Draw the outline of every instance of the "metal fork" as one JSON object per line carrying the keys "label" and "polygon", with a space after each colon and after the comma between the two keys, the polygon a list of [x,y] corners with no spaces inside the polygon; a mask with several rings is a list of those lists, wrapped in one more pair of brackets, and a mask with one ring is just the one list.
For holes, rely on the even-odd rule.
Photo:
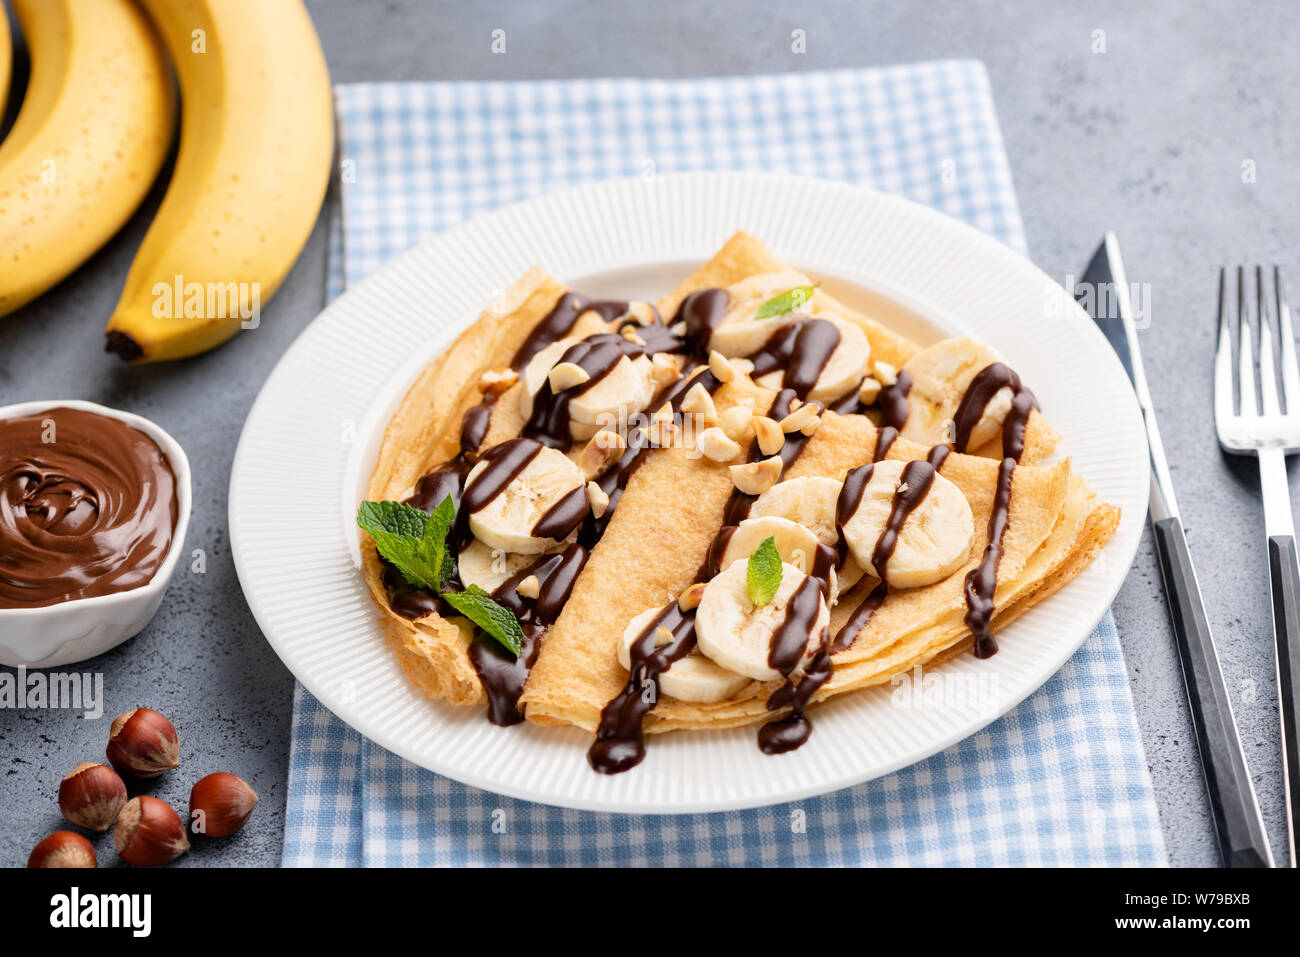
{"label": "metal fork", "polygon": [[1257,402],[1251,316],[1248,311],[1245,270],[1237,267],[1237,317],[1239,340],[1237,363],[1239,410],[1234,412],[1232,337],[1228,312],[1225,269],[1219,273],[1219,335],[1215,363],[1215,420],[1220,445],[1229,453],[1258,457],[1268,550],[1281,730],[1289,857],[1291,866],[1296,867],[1296,821],[1294,804],[1300,797],[1300,742],[1297,738],[1297,713],[1300,697],[1300,576],[1285,457],[1300,450],[1300,376],[1292,328],[1292,318],[1278,266],[1273,266],[1274,301],[1280,347],[1281,387],[1285,411],[1280,407],[1272,327],[1263,269],[1256,265],[1255,309],[1259,331],[1259,396],[1262,406]]}

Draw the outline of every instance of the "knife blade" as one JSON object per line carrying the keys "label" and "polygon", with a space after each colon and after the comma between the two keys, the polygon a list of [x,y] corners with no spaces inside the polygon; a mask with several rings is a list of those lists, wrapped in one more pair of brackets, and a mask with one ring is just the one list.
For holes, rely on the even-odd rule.
{"label": "knife blade", "polygon": [[1129,376],[1143,417],[1151,462],[1150,518],[1216,831],[1226,867],[1272,867],[1273,860],[1191,558],[1174,493],[1173,484],[1145,374],[1132,307],[1132,295],[1116,237],[1109,231],[1071,292],[1092,317],[1113,348]]}

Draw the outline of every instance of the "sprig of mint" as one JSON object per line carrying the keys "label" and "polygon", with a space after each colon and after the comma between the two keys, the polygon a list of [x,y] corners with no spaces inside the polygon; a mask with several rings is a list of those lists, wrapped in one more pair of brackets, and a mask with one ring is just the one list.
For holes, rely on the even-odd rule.
{"label": "sprig of mint", "polygon": [[781,583],[783,576],[782,560],[773,536],[768,536],[748,560],[746,584],[749,596],[755,605],[760,607],[769,603],[775,595]]}
{"label": "sprig of mint", "polygon": [[471,585],[461,592],[449,591],[442,593],[442,598],[455,609],[514,653],[516,657],[521,653],[524,635],[521,627],[513,612],[492,599],[487,592],[477,585]]}
{"label": "sprig of mint", "polygon": [[788,314],[796,311],[811,300],[816,287],[812,285],[804,285],[795,287],[767,300],[760,306],[755,315],[755,319],[759,320]]}
{"label": "sprig of mint", "polygon": [[455,559],[447,545],[447,536],[456,519],[456,507],[450,495],[430,513],[396,501],[364,501],[358,509],[357,522],[372,538],[380,555],[397,568],[408,583],[441,596],[449,604],[518,656],[522,647],[523,631],[513,613],[495,601],[482,589],[474,585],[462,592],[444,591],[444,587],[455,571]]}

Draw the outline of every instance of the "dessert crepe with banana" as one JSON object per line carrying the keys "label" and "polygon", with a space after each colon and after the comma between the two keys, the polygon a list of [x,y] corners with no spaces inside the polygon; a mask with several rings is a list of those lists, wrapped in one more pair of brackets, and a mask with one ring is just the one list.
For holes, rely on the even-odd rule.
{"label": "dessert crepe with banana", "polygon": [[737,233],[712,260],[659,302],[592,302],[535,268],[519,279],[418,378],[388,427],[359,520],[366,576],[399,661],[426,694],[455,704],[483,706],[494,723],[571,724],[595,733],[588,760],[597,772],[625,771],[643,759],[645,732],[760,724],[759,745],[770,754],[801,746],[810,734],[809,705],[967,650],[984,658],[997,652],[994,632],[1075,576],[1115,532],[1119,511],[1099,501],[1065,461],[1044,465],[1059,440],[1029,388],[990,347],[962,337],[923,346],[838,302],[747,234]]}

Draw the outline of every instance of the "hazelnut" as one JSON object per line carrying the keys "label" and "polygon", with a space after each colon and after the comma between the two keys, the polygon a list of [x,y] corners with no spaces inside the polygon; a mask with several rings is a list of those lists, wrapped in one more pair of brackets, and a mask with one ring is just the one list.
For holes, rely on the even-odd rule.
{"label": "hazelnut", "polygon": [[102,832],[112,825],[127,800],[127,792],[123,781],[113,769],[104,764],[84,762],[64,777],[60,785],[58,799],[60,810],[70,823],[90,830]]}
{"label": "hazelnut", "polygon": [[777,481],[783,468],[783,462],[778,455],[759,461],[730,467],[733,483],[738,490],[745,494],[757,496],[769,490]]}
{"label": "hazelnut", "polygon": [[217,772],[208,775],[196,782],[192,790],[190,800],[191,830],[212,837],[225,837],[235,833],[241,828],[257,804],[259,799],[255,791],[239,776],[224,772]]}
{"label": "hazelnut", "polygon": [[665,627],[661,626],[656,629],[654,636],[656,647],[663,647],[672,643],[675,639],[672,631]]}
{"label": "hazelnut", "polygon": [[561,362],[551,369],[548,375],[548,379],[552,392],[556,394],[590,381],[591,375],[578,364],[571,362]]}
{"label": "hazelnut", "polygon": [[897,381],[897,369],[892,365],[886,362],[880,361],[875,361],[873,375],[882,385],[887,387],[895,385]]}
{"label": "hazelnut", "polygon": [[750,421],[760,450],[766,456],[774,455],[781,450],[785,442],[785,435],[780,425],[770,417],[764,416],[753,416]]}
{"label": "hazelnut", "polygon": [[819,406],[811,402],[802,405],[781,420],[779,424],[782,431],[786,433],[800,432],[806,435],[810,435],[816,430],[820,411]]}
{"label": "hazelnut", "polygon": [[519,582],[515,590],[518,595],[524,598],[536,599],[540,593],[540,582],[536,575],[529,575]]}
{"label": "hazelnut", "polygon": [[93,846],[84,836],[66,830],[61,830],[53,833],[38,843],[31,853],[27,864],[28,868],[97,868],[97,861]]}
{"label": "hazelnut", "polygon": [[604,515],[609,505],[610,497],[596,481],[589,481],[586,486],[586,490],[590,509],[593,516],[598,519]]}
{"label": "hazelnut", "polygon": [[746,442],[752,436],[752,427],[753,407],[752,402],[745,402],[729,408],[719,415],[719,424],[728,437],[737,442]]}
{"label": "hazelnut", "polygon": [[519,380],[519,373],[515,370],[507,368],[500,370],[490,370],[483,373],[479,378],[478,389],[481,394],[496,396],[503,394]]}
{"label": "hazelnut", "polygon": [[169,862],[189,850],[190,846],[183,823],[174,809],[161,800],[143,794],[128,801],[114,823],[114,840],[119,856],[129,863],[139,866],[156,866]]}
{"label": "hazelnut", "polygon": [[862,380],[859,395],[859,399],[862,404],[868,406],[876,402],[882,390],[882,385],[878,380],[872,377],[867,377]]}
{"label": "hazelnut", "polygon": [[602,474],[619,460],[627,444],[622,436],[610,430],[599,430],[589,441],[577,458],[577,464],[587,479],[593,479]]}
{"label": "hazelnut", "polygon": [[668,353],[656,353],[651,359],[651,381],[660,389],[677,382],[681,377],[681,371],[677,360]]}
{"label": "hazelnut", "polygon": [[717,411],[712,397],[702,384],[697,382],[688,389],[681,403],[681,412],[701,416],[706,426],[714,424],[717,420]]}
{"label": "hazelnut", "polygon": [[719,427],[706,428],[698,437],[696,443],[699,452],[707,458],[715,462],[723,463],[733,461],[741,452],[741,446],[734,441]]}
{"label": "hazelnut", "polygon": [[714,350],[710,352],[708,365],[711,372],[718,381],[725,384],[733,381],[735,377],[735,370],[728,359],[718,351]]}
{"label": "hazelnut", "polygon": [[643,327],[653,325],[656,320],[656,314],[653,306],[647,301],[634,300],[629,302],[626,315],[635,320],[637,324]]}
{"label": "hazelnut", "polygon": [[688,612],[698,607],[702,598],[706,585],[701,582],[696,582],[686,588],[677,599],[678,608],[683,612]]}
{"label": "hazelnut", "polygon": [[620,334],[622,338],[636,345],[643,347],[647,345],[646,341],[637,333],[633,327],[629,326],[622,330]]}
{"label": "hazelnut", "polygon": [[108,760],[119,773],[138,778],[152,778],[179,765],[179,742],[176,730],[169,720],[159,712],[146,708],[139,708],[121,715],[113,721],[106,753]]}

